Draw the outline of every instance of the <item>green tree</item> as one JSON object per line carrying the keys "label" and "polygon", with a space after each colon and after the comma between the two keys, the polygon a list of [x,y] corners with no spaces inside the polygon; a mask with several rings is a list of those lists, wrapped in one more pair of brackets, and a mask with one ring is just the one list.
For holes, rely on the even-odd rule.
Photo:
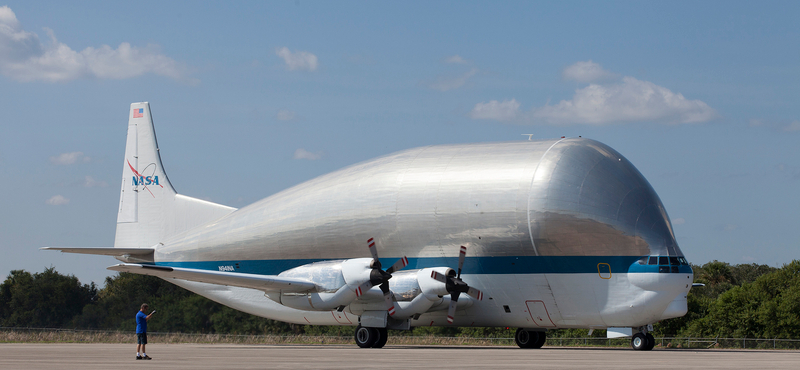
{"label": "green tree", "polygon": [[106,287],[100,291],[97,301],[85,307],[81,315],[76,316],[72,323],[78,328],[106,329],[130,331],[135,328],[135,315],[142,303],[147,303],[158,312],[149,321],[148,329],[152,331],[198,333],[267,334],[303,333],[302,327],[254,316],[222,305],[158,278],[144,275],[121,273],[116,276],[106,278]]}
{"label": "green tree", "polygon": [[800,281],[800,261],[795,260],[779,269],[762,275],[752,282],[733,288],[719,296],[710,306],[707,315],[692,322],[687,329],[687,334],[698,336],[742,337],[761,338],[795,338],[800,337]]}
{"label": "green tree", "polygon": [[23,270],[14,270],[0,286],[0,325],[10,327],[35,327],[60,328],[66,326],[74,316],[81,312],[84,306],[96,300],[98,292],[94,284],[81,285],[77,278],[72,275],[61,275],[51,267],[40,273],[31,274]]}

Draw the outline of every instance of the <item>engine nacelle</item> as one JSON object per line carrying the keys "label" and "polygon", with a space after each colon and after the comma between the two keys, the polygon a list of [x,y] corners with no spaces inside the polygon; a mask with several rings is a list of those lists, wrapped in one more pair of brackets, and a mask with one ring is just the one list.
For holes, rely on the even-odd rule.
{"label": "engine nacelle", "polygon": [[[357,311],[385,308],[383,301],[383,294],[377,286],[357,297],[356,290],[360,285],[370,280],[372,269],[372,258],[358,258],[354,259],[318,262],[301,266],[282,272],[279,276],[301,278],[313,282],[316,286],[316,291],[305,293],[272,293],[266,294],[270,299],[288,307],[309,311],[329,311],[345,306],[350,306]],[[389,284],[392,293],[396,301],[395,307],[403,317],[424,313],[449,302],[449,295],[444,284],[430,277],[433,271],[446,276],[454,273],[451,268],[438,267],[418,270],[398,271],[393,274]],[[464,304],[469,305],[470,300],[465,300]]]}
{"label": "engine nacelle", "polygon": [[368,258],[318,262],[301,266],[282,272],[279,276],[302,278],[313,282],[317,288],[315,292],[303,293],[266,294],[270,299],[291,308],[310,311],[327,311],[348,305],[356,299],[355,291],[358,286],[369,280],[370,276],[372,259]]}

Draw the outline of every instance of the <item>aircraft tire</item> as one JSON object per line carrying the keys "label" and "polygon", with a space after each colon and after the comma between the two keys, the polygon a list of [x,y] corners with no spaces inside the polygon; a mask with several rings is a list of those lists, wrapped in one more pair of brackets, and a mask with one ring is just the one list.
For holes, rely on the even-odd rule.
{"label": "aircraft tire", "polygon": [[361,348],[371,348],[379,338],[379,331],[375,328],[362,327],[361,325],[358,325],[355,331],[355,335],[354,336],[356,344]]}
{"label": "aircraft tire", "polygon": [[536,332],[538,333],[538,337],[535,343],[532,348],[540,348],[545,344],[546,340],[546,332]]}
{"label": "aircraft tire", "polygon": [[[544,333],[535,331],[529,331],[522,328],[518,328],[515,334],[515,341],[517,345],[521,348],[540,348],[544,341]],[[541,341],[541,344],[538,343]]]}
{"label": "aircraft tire", "polygon": [[648,351],[653,349],[656,343],[655,344],[655,339],[653,335],[650,333],[645,334],[647,341],[647,347],[643,350],[648,350]]}
{"label": "aircraft tire", "polygon": [[388,330],[385,328],[375,328],[378,333],[379,337],[376,341],[372,346],[372,348],[380,348],[384,347],[388,340]]}
{"label": "aircraft tire", "polygon": [[637,333],[635,334],[634,334],[631,340],[631,345],[634,350],[647,350],[647,348],[649,344],[649,342],[645,334],[641,333]]}

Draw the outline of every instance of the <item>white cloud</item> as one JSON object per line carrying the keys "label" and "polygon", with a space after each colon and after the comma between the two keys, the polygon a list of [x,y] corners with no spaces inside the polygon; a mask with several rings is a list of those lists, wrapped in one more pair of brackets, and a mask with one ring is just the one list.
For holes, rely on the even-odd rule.
{"label": "white cloud", "polygon": [[487,103],[477,103],[470,113],[470,117],[474,119],[485,119],[501,121],[509,121],[515,119],[519,114],[519,110],[520,104],[514,99],[501,102],[494,100],[490,101]]}
{"label": "white cloud", "polygon": [[790,132],[800,132],[800,120],[795,120],[788,123],[784,120],[769,120],[753,118],[749,120],[749,127],[763,127],[773,131]]}
{"label": "white cloud", "polygon": [[718,117],[716,111],[700,100],[688,100],[681,94],[647,81],[638,80],[632,77],[623,77],[622,82],[607,85],[591,84],[587,87],[576,90],[572,100],[563,100],[555,105],[547,105],[533,110],[532,115],[534,122],[542,122],[555,125],[578,123],[597,125],[613,123],[647,121],[659,121],[671,123],[696,123],[709,121]]}
{"label": "white cloud", "polygon": [[322,158],[322,154],[321,152],[315,153],[309,152],[302,148],[298,148],[295,152],[293,158],[296,159],[319,160],[318,159]]}
{"label": "white cloud", "polygon": [[796,120],[791,123],[783,128],[784,131],[787,132],[796,132],[800,131],[800,121]]}
{"label": "white cloud", "polygon": [[734,231],[740,229],[740,228],[738,225],[734,224],[726,224],[722,226],[722,229],[725,231]]}
{"label": "white cloud", "polygon": [[462,87],[466,83],[468,79],[475,75],[479,70],[476,68],[472,68],[471,70],[459,76],[452,78],[440,78],[433,82],[428,85],[430,88],[441,91],[446,91]]}
{"label": "white cloud", "polygon": [[686,223],[684,222],[686,222],[684,218],[675,218],[677,219],[673,219],[672,222],[673,225],[681,225]]}
{"label": "white cloud", "polygon": [[0,8],[0,73],[20,81],[27,82],[31,81],[62,82],[80,78],[125,79],[151,73],[190,83],[197,83],[196,79],[188,78],[187,68],[172,59],[161,54],[157,46],[149,45],[143,48],[132,46],[126,42],[121,43],[116,50],[105,44],[97,48],[90,47],[78,52],[57,40],[53,31],[45,28],[50,39],[50,43],[44,44],[36,34],[23,30],[13,11],[6,5]]}
{"label": "white cloud", "polygon": [[454,56],[447,57],[444,61],[445,63],[454,64],[468,64],[468,61],[467,61],[458,55],[452,55]]}
{"label": "white cloud", "polygon": [[587,83],[600,80],[615,78],[615,74],[603,69],[600,65],[589,60],[587,61],[581,61],[565,68],[562,72],[562,77],[566,80],[571,80],[583,83]]}
{"label": "white cloud", "polygon": [[85,176],[85,180],[83,184],[83,186],[88,188],[97,187],[106,187],[108,186],[107,182],[103,181],[98,181],[93,178],[93,177],[89,176]]}
{"label": "white cloud", "polygon": [[283,121],[291,121],[296,119],[296,115],[295,112],[283,109],[282,109],[278,111],[276,115],[276,119]]}
{"label": "white cloud", "polygon": [[301,51],[292,52],[286,47],[276,49],[276,54],[283,59],[288,70],[298,70],[315,71],[318,66],[318,60],[317,56],[309,52]]}
{"label": "white cloud", "polygon": [[[624,77],[620,80],[607,83],[592,83],[585,87],[577,89],[571,100],[562,100],[554,105],[546,104],[526,112],[519,112],[519,104],[515,100],[501,102],[477,103],[469,115],[475,119],[486,119],[526,124],[545,124],[556,125],[579,124],[602,125],[618,123],[651,121],[676,124],[700,123],[718,118],[719,114],[704,102],[699,100],[689,100],[682,95],[648,81],[644,81],[631,77]],[[614,76],[594,62],[578,62],[564,70],[564,78],[579,81],[588,81]]]}
{"label": "white cloud", "polygon": [[69,165],[74,164],[80,161],[87,163],[91,161],[91,157],[85,156],[83,152],[78,151],[76,152],[63,153],[58,156],[50,157],[51,164],[62,165]]}
{"label": "white cloud", "polygon": [[70,200],[60,195],[55,195],[46,201],[46,204],[55,206],[64,205],[68,204]]}

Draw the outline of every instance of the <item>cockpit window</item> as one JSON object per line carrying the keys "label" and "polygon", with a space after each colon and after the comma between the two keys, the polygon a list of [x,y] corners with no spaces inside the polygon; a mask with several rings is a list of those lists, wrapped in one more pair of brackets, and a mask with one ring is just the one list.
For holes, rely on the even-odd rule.
{"label": "cockpit window", "polygon": [[690,266],[686,259],[682,256],[644,256],[638,260],[638,263],[642,265],[659,265],[659,272],[666,273],[680,273],[680,266]]}

